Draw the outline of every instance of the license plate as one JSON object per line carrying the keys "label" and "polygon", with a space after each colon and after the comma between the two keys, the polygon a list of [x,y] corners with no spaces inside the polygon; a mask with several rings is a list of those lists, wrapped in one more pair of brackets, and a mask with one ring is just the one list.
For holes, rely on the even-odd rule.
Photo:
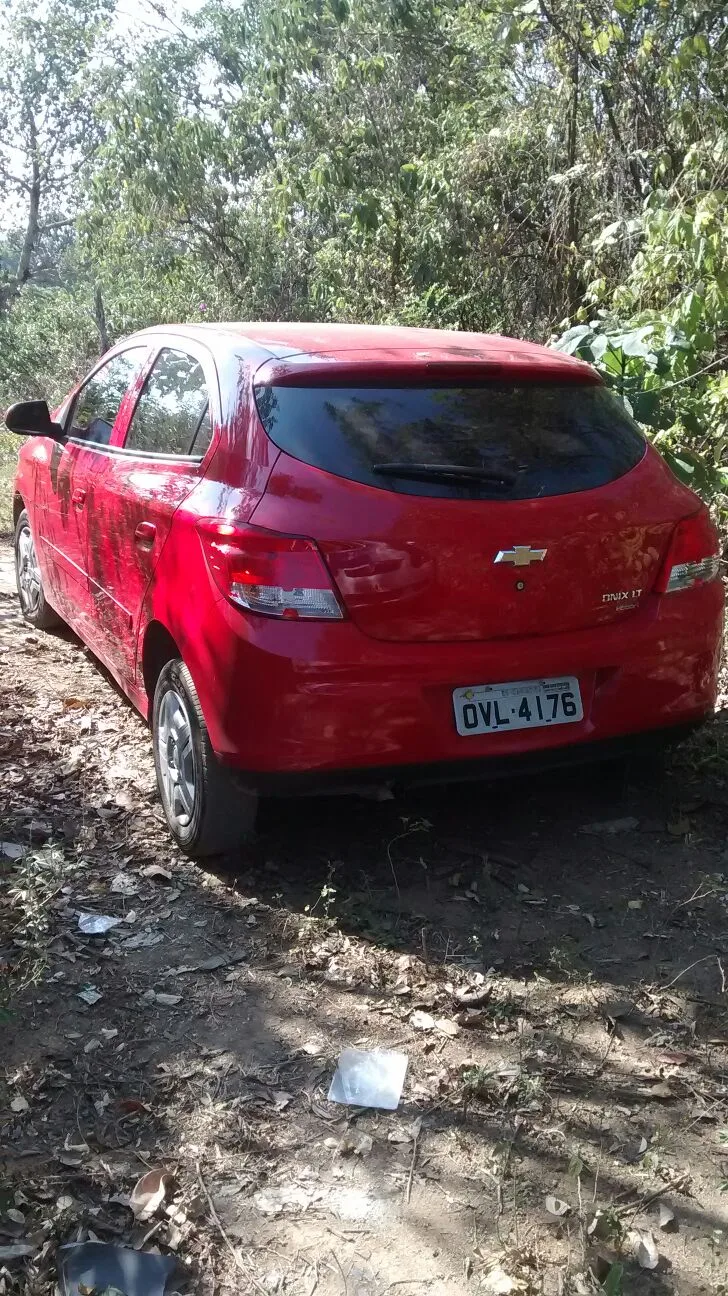
{"label": "license plate", "polygon": [[454,689],[453,700],[457,732],[462,736],[574,723],[582,720],[583,713],[578,680],[572,676],[550,679],[530,680],[494,685],[478,685]]}

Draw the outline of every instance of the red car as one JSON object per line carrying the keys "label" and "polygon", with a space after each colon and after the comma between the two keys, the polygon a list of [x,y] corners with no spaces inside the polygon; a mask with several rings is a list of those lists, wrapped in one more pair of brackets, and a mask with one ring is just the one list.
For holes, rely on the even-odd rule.
{"label": "red car", "polygon": [[553,350],[504,338],[442,331],[337,325],[220,324],[147,329],[116,345],[52,415],[44,402],[25,402],[8,410],[7,427],[32,438],[21,448],[14,498],[18,587],[24,616],[37,628],[68,621],[151,724],[160,794],[170,828],[181,849],[198,856],[234,848],[253,824],[259,794],[460,779],[512,768],[602,758],[625,752],[639,736],[662,740],[681,735],[713,713],[723,620],[718,537],[704,505],[678,481],[591,367]]}

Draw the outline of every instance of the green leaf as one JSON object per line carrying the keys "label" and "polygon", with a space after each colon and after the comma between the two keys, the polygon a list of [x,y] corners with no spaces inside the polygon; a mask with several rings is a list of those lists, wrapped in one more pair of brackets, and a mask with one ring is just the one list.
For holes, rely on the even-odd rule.
{"label": "green leaf", "polygon": [[611,344],[609,337],[605,334],[595,334],[590,343],[590,350],[595,361],[600,361],[603,357]]}
{"label": "green leaf", "polygon": [[370,232],[375,231],[379,223],[380,213],[380,201],[374,194],[365,194],[354,206],[353,212],[355,220],[363,232]]}
{"label": "green leaf", "polygon": [[622,1296],[622,1283],[624,1267],[621,1263],[616,1262],[611,1265],[602,1285],[602,1290],[606,1296]]}
{"label": "green leaf", "polygon": [[616,343],[616,339],[611,339],[609,347],[605,351],[601,361],[600,367],[603,372],[615,378],[622,379],[624,375],[627,359],[622,351],[621,347]]}
{"label": "green leaf", "polygon": [[569,329],[559,338],[555,344],[555,348],[569,355],[573,355],[578,351],[580,347],[584,346],[593,333],[592,327],[587,324],[580,324]]}
{"label": "green leaf", "polygon": [[416,163],[411,162],[401,165],[399,174],[401,186],[404,191],[411,195],[415,193],[417,189],[419,176],[419,169]]}
{"label": "green leaf", "polygon": [[686,351],[690,351],[690,343],[686,335],[683,331],[668,324],[665,331],[664,343],[666,348]]}
{"label": "green leaf", "polygon": [[705,300],[698,292],[691,290],[685,296],[681,304],[679,326],[688,338],[695,333],[703,317],[705,306]]}
{"label": "green leaf", "polygon": [[660,409],[660,400],[657,392],[641,390],[632,396],[633,415],[638,422],[651,427],[656,427]]}
{"label": "green leaf", "polygon": [[615,348],[621,349],[625,356],[647,358],[653,355],[652,349],[645,343],[643,330],[636,330],[619,335],[613,339]]}

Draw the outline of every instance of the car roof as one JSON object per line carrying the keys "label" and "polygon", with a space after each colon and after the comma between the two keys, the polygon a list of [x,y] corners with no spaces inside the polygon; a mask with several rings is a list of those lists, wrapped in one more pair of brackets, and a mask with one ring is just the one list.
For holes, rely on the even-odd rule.
{"label": "car roof", "polygon": [[213,348],[215,339],[224,345],[253,343],[260,361],[275,360],[270,372],[277,382],[285,374],[302,376],[308,369],[320,371],[323,361],[328,369],[345,369],[350,373],[359,368],[370,370],[381,365],[384,370],[400,369],[431,371],[433,366],[456,367],[475,371],[479,367],[533,372],[595,381],[596,375],[591,367],[559,351],[534,343],[498,335],[402,326],[325,323],[206,322],[202,323],[168,325],[147,329],[136,337],[162,333],[195,338]]}

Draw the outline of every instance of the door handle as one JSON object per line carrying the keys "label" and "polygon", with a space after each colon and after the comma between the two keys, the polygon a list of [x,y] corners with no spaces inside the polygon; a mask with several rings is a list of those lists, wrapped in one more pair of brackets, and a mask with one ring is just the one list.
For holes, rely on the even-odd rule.
{"label": "door handle", "polygon": [[77,509],[82,509],[85,504],[87,493],[84,489],[78,488],[72,492],[72,502]]}
{"label": "door handle", "polygon": [[153,547],[156,535],[156,527],[152,522],[143,521],[136,526],[135,533],[135,543],[139,549],[146,551],[150,551]]}

